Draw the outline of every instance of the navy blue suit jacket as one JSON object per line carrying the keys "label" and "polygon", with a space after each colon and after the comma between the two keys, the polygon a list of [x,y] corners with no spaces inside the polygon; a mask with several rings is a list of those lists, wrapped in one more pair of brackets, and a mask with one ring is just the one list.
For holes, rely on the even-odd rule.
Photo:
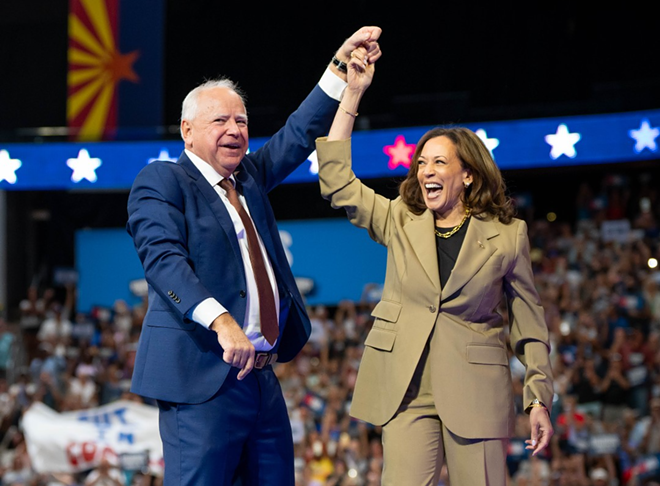
{"label": "navy blue suit jacket", "polygon": [[[243,324],[246,308],[246,278],[237,239],[231,219],[222,201],[184,152],[177,163],[158,161],[147,166],[137,175],[129,197],[127,230],[133,238],[149,286],[148,309],[142,328],[134,369],[131,391],[142,396],[178,403],[200,403],[212,397],[222,384],[230,368],[222,359],[223,350],[218,343],[216,333],[189,319],[194,307],[207,298],[214,297],[227,309],[239,324]],[[280,335],[275,350],[279,361],[290,361],[301,350],[310,335],[310,322],[285,254],[267,194],[307,158],[314,149],[315,139],[327,133],[338,104],[317,85],[283,127],[261,148],[245,156],[234,173],[274,268],[281,300]]]}

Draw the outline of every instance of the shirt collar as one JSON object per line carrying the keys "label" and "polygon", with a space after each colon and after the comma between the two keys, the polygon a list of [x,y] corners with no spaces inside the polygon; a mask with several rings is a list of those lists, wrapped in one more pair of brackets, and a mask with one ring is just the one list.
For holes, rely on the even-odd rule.
{"label": "shirt collar", "polygon": [[[226,177],[224,177],[217,173],[213,167],[188,149],[184,149],[185,153],[198,170],[200,171],[204,178],[208,181],[211,186],[215,186],[219,184]],[[233,174],[229,178],[232,182],[234,186],[236,185]]]}

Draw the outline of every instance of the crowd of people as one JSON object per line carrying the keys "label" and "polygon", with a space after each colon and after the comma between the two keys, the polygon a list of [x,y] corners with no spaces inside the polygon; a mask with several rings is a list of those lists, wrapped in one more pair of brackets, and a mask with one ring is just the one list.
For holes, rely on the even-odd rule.
{"label": "crowd of people", "polygon": [[[608,177],[598,189],[585,185],[576,198],[576,217],[569,222],[551,221],[521,207],[520,216],[527,219],[535,279],[550,330],[555,391],[551,417],[555,431],[550,448],[534,458],[525,450],[524,440],[531,434],[520,391],[524,369],[511,354],[511,365],[518,418],[517,434],[510,442],[507,464],[511,486],[650,486],[660,484],[660,273],[653,264],[658,255],[658,204],[651,180],[632,191],[628,180]],[[0,474],[2,486],[118,485],[127,483],[115,464],[101,464],[95,469],[74,474],[34,472],[21,425],[24,412],[37,400],[59,412],[88,409],[122,399],[145,401],[129,392],[134,356],[147,303],[131,306],[120,300],[111,308],[97,308],[87,313],[76,310],[76,289],[73,285],[59,288],[30,287],[20,305],[20,319],[10,322],[0,319]],[[378,486],[383,465],[380,428],[352,419],[348,412],[365,338],[373,321],[371,310],[377,302],[379,283],[366,284],[362,298],[326,306],[309,306],[313,327],[311,339],[295,360],[275,366],[287,404],[294,435],[297,486]],[[133,475],[132,485],[159,485],[160,478],[146,471]],[[440,485],[451,486],[445,471]],[[621,231],[620,222],[628,223],[629,229]]]}

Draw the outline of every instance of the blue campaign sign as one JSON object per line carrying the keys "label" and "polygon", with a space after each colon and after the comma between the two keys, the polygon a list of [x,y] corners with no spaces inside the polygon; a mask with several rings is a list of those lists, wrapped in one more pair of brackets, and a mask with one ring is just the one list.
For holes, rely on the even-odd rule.
{"label": "blue campaign sign", "polygon": [[[465,124],[482,138],[502,170],[542,168],[650,160],[658,157],[658,138],[660,134],[660,110],[601,115],[596,115]],[[157,158],[176,160],[183,149],[183,141],[125,142],[0,144],[0,189],[17,190],[129,189],[135,177],[142,167]],[[364,179],[400,176],[406,173],[416,142],[430,127],[405,128],[356,132],[353,137],[353,164],[356,175]],[[317,181],[318,167],[314,152],[308,160],[286,179],[285,183],[304,183]],[[251,139],[250,150],[255,150],[266,142],[267,138]]]}
{"label": "blue campaign sign", "polygon": [[109,308],[113,307],[115,300],[122,300],[132,306],[141,302],[143,296],[133,291],[130,283],[144,279],[144,272],[131,238],[124,228],[110,228],[108,229],[87,229],[77,231],[75,235],[75,254],[76,270],[78,274],[78,299],[77,306],[81,311],[86,312],[97,306]]}
{"label": "blue campaign sign", "polygon": [[[291,268],[297,279],[311,284],[305,300],[311,305],[333,305],[345,299],[359,301],[366,284],[383,284],[386,260],[386,249],[371,240],[366,231],[355,227],[345,218],[336,219],[279,222],[278,226]],[[118,298],[132,305],[139,303],[145,286],[138,281],[144,279],[143,270],[131,238],[123,228],[89,229],[77,231],[75,240],[76,268],[78,275],[78,309],[88,311],[97,306],[111,307]],[[302,292],[306,290],[307,285],[300,285]]]}
{"label": "blue campaign sign", "polygon": [[372,241],[366,230],[354,227],[346,218],[324,220],[286,221],[278,223],[280,233],[294,276],[298,279],[309,279],[313,285],[311,292],[305,297],[308,303],[314,305],[318,304],[331,305],[346,299],[355,301],[359,301],[365,285],[371,283],[380,284],[384,283],[386,259],[386,248]]}

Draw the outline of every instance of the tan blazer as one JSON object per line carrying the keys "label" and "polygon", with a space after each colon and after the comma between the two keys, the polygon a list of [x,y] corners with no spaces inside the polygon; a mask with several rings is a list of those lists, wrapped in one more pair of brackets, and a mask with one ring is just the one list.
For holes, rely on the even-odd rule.
{"label": "tan blazer", "polygon": [[[351,407],[351,415],[376,425],[383,425],[393,417],[402,401],[425,345],[429,343],[433,393],[439,417],[452,432],[464,438],[510,438],[514,428],[513,390],[507,348],[507,336],[516,355],[526,367],[523,399],[526,407],[536,397],[550,408],[553,394],[547,325],[535,286],[530,261],[527,228],[524,221],[516,219],[508,225],[492,220],[471,219],[455,267],[443,289],[440,284],[434,228],[434,218],[430,209],[419,215],[412,214],[400,197],[393,200],[380,196],[359,181],[351,169],[351,141],[329,142],[320,138],[317,142],[321,193],[336,208],[344,208],[352,224],[367,229],[372,239],[387,247],[387,267],[382,299],[373,310],[374,324],[366,339]],[[509,310],[508,327],[498,311],[502,298],[506,297]]]}

